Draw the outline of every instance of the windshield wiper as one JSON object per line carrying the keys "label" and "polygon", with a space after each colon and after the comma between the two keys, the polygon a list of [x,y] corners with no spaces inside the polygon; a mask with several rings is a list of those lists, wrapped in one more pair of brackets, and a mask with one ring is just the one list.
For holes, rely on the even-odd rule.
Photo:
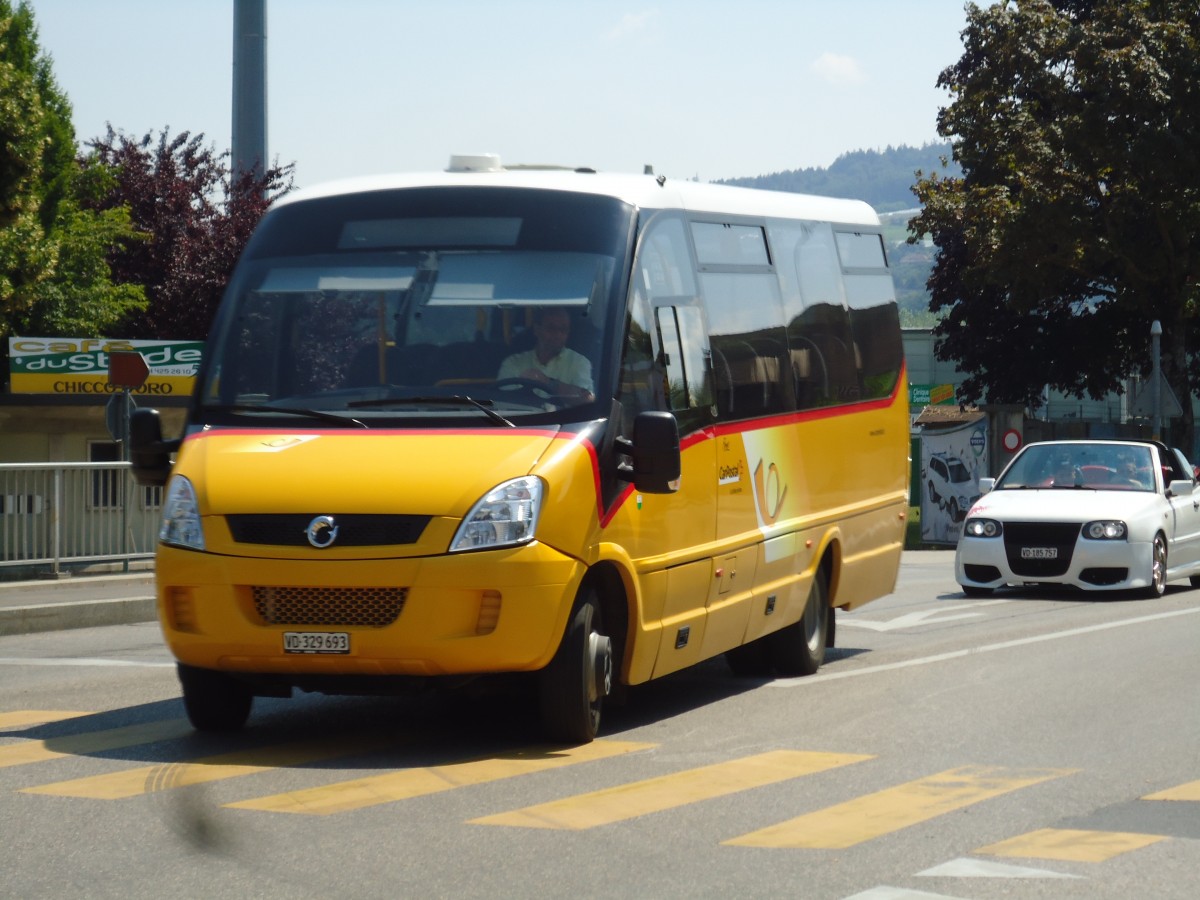
{"label": "windshield wiper", "polygon": [[205,405],[203,409],[219,412],[266,413],[279,413],[335,423],[343,426],[352,425],[366,429],[370,427],[359,419],[319,410],[291,407],[282,407],[248,404],[228,404],[224,405]]}
{"label": "windshield wiper", "polygon": [[489,407],[490,401],[482,402],[465,395],[449,395],[447,396],[423,396],[386,398],[370,400],[352,401],[346,404],[351,408],[358,408],[393,405],[432,404],[470,405],[483,412],[491,420],[498,425],[506,427],[516,427],[514,423]]}

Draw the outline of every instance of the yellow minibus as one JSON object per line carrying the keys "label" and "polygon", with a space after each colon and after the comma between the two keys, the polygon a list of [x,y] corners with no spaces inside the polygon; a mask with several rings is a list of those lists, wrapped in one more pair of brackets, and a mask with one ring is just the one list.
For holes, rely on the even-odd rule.
{"label": "yellow minibus", "polygon": [[894,589],[908,509],[908,404],[895,295],[877,215],[861,202],[587,170],[504,167],[493,157],[455,157],[447,172],[354,180],[288,194],[263,217],[237,265],[211,331],[183,434],[166,441],[156,410],[137,410],[131,420],[131,457],[140,482],[165,486],[156,568],[160,622],[178,668],[187,715],[198,730],[233,730],[246,724],[254,696],[290,696],[294,690],[347,694],[399,691],[414,684],[452,685],[496,673],[531,673],[546,736],[567,743],[593,740],[610,694],[724,653],[734,673],[794,676],[816,672],[834,638],[834,610],[855,608]]}

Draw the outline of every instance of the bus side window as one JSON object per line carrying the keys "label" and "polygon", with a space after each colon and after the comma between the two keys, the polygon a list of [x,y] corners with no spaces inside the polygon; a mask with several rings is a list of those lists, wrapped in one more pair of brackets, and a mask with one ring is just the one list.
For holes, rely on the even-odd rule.
{"label": "bus side window", "polygon": [[671,307],[656,307],[656,318],[662,349],[660,361],[666,369],[669,403],[671,410],[677,413],[693,410],[708,410],[712,403],[712,393],[709,387],[709,348],[700,308],[687,306]]}
{"label": "bus side window", "polygon": [[863,399],[887,397],[894,388],[902,363],[903,349],[899,333],[898,313],[893,283],[888,271],[881,235],[874,232],[838,231],[836,235],[843,268],[843,275],[860,375]]}
{"label": "bus side window", "polygon": [[859,352],[854,342],[838,253],[832,228],[828,223],[772,220],[769,229],[781,270],[789,352],[798,408],[806,409],[854,401],[861,397]]}
{"label": "bus side window", "polygon": [[645,227],[633,272],[621,373],[620,396],[628,426],[637,412],[647,409],[671,410],[678,415],[681,433],[708,415],[711,398],[707,335],[697,295],[696,282],[683,219],[669,213],[652,219]]}
{"label": "bus side window", "polygon": [[645,411],[666,410],[666,383],[663,368],[655,360],[652,335],[655,328],[649,304],[641,287],[635,287],[631,295],[626,321],[617,399],[621,402],[623,416],[622,433],[631,434],[632,424],[638,413]]}

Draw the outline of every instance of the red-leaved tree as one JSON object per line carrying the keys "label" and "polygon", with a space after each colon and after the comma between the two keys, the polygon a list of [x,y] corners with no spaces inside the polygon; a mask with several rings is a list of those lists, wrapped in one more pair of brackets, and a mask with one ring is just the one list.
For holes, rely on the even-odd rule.
{"label": "red-leaved tree", "polygon": [[233,268],[252,231],[272,202],[292,189],[294,164],[234,175],[229,168],[230,156],[204,144],[204,136],[183,132],[171,138],[167,129],[155,140],[150,133],[137,140],[109,128],[106,136],[89,142],[89,162],[108,172],[87,201],[99,210],[128,206],[133,227],[143,235],[142,240],[115,248],[109,258],[114,282],[143,284],[149,303],[146,309],[128,317],[110,336],[131,339],[199,340],[206,338],[220,299]]}

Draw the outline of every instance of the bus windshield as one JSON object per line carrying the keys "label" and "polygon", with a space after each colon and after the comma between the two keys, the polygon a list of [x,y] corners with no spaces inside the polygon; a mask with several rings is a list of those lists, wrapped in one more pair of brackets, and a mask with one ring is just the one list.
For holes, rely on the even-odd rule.
{"label": "bus windshield", "polygon": [[499,413],[498,422],[517,416],[556,414],[590,404],[613,367],[601,355],[604,331],[612,325],[631,228],[632,210],[612,198],[558,192],[476,188],[424,188],[320,199],[283,206],[270,212],[236,272],[214,329],[215,342],[200,396],[204,408],[287,415],[287,410],[345,413],[365,423],[374,418],[479,417],[481,409]]}

